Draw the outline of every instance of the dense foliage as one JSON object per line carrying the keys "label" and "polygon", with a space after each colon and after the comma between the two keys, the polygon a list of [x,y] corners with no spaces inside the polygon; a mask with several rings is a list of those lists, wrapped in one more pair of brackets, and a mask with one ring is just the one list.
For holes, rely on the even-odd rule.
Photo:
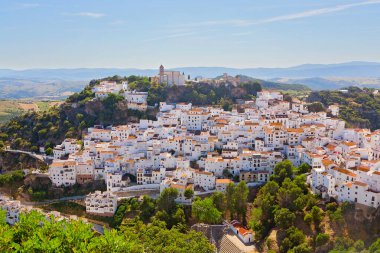
{"label": "dense foliage", "polygon": [[3,252],[195,252],[214,252],[213,247],[202,234],[191,231],[184,233],[177,228],[167,229],[164,222],[156,221],[146,225],[142,222],[137,220],[120,228],[120,230],[105,230],[104,235],[97,235],[91,230],[91,226],[80,221],[58,221],[52,215],[48,220],[41,214],[35,211],[25,214],[21,214],[20,221],[16,225],[11,227],[5,223],[5,212],[0,210],[0,251]]}
{"label": "dense foliage", "polygon": [[273,230],[277,230],[276,237],[279,252],[328,252],[330,249],[332,253],[345,252],[380,252],[380,238],[366,250],[362,240],[355,241],[347,237],[340,237],[331,232],[331,227],[341,227],[345,225],[344,213],[352,209],[350,203],[337,204],[336,202],[332,202],[325,204],[321,204],[316,196],[310,193],[305,181],[307,176],[304,173],[310,172],[310,166],[303,164],[295,168],[290,161],[286,160],[276,165],[270,181],[261,188],[254,202],[254,206],[252,210],[250,224],[255,233],[255,239],[259,242],[265,239],[268,250],[274,249],[273,237],[269,236]]}
{"label": "dense foliage", "polygon": [[61,143],[64,138],[80,138],[85,129],[94,125],[114,125],[125,124],[129,122],[137,122],[140,118],[151,119],[155,118],[154,110],[148,110],[147,113],[134,110],[129,110],[127,104],[122,95],[116,94],[112,94],[102,100],[94,99],[94,94],[91,89],[95,85],[103,80],[118,81],[116,82],[128,81],[130,89],[148,92],[148,104],[153,106],[163,101],[172,102],[190,102],[196,105],[220,105],[227,110],[231,110],[235,99],[249,99],[256,95],[261,89],[260,83],[250,81],[234,86],[228,83],[220,85],[205,83],[190,84],[183,86],[176,86],[170,87],[165,84],[152,83],[148,77],[139,77],[135,76],[123,77],[115,76],[111,77],[92,81],[80,92],[72,95],[66,99],[65,103],[58,107],[53,107],[46,111],[40,112],[30,111],[25,114],[14,118],[0,127],[0,148],[7,144],[13,149],[19,149],[37,152],[41,146],[44,146],[47,154],[51,154],[53,145]]}
{"label": "dense foliage", "polygon": [[322,214],[316,205],[317,200],[313,194],[309,193],[305,183],[305,174],[296,175],[292,172],[304,171],[305,164],[295,169],[290,161],[286,160],[274,166],[274,174],[269,182],[261,188],[255,201],[251,217],[250,225],[255,232],[255,239],[260,240],[266,237],[272,228],[276,227],[283,232],[279,234],[280,242],[280,252],[287,252],[288,250],[299,251],[297,247],[306,250],[305,252],[311,252],[311,246],[306,244],[305,236],[302,231],[295,226],[296,215],[308,215],[310,212],[312,222],[318,223]]}
{"label": "dense foliage", "polygon": [[85,129],[94,125],[110,125],[125,124],[129,122],[136,122],[141,118],[146,118],[155,119],[150,114],[128,109],[127,104],[122,95],[112,94],[105,99],[101,100],[94,99],[94,94],[90,88],[99,81],[93,81],[83,90],[70,96],[60,107],[53,107],[46,111],[40,112],[30,111],[23,115],[15,118],[11,120],[0,128],[0,141],[9,145],[13,149],[17,149],[28,150],[34,152],[38,151],[40,146],[45,147],[46,153],[51,155],[53,146],[60,143],[66,138],[80,138]]}
{"label": "dense foliage", "polygon": [[235,99],[250,99],[258,93],[262,89],[260,84],[252,81],[248,81],[235,86],[228,83],[223,84],[201,83],[194,83],[183,86],[168,86],[165,84],[150,83],[148,78],[131,76],[127,79],[130,80],[129,87],[138,91],[148,92],[148,104],[153,105],[163,101],[170,102],[190,102],[194,105],[223,105],[227,102],[232,105]]}
{"label": "dense foliage", "polygon": [[2,174],[0,174],[0,187],[2,186],[6,186],[12,184],[16,182],[19,182],[23,180],[24,178],[24,174],[21,170],[17,170],[15,171],[9,172]]}
{"label": "dense foliage", "polygon": [[264,89],[273,89],[287,91],[294,91],[298,92],[302,91],[306,92],[311,90],[308,86],[301,84],[291,84],[285,83],[275,82],[264,80],[262,80],[243,75],[238,75],[238,78],[239,76],[241,82],[248,82],[248,81],[252,82],[256,82],[260,84]]}
{"label": "dense foliage", "polygon": [[334,90],[314,91],[309,95],[308,100],[310,102],[320,102],[326,107],[332,104],[339,104],[340,108],[340,115],[339,117],[346,121],[350,126],[363,128],[378,129],[380,128],[380,96],[373,94],[374,89],[354,87],[348,87],[347,92],[343,92]]}

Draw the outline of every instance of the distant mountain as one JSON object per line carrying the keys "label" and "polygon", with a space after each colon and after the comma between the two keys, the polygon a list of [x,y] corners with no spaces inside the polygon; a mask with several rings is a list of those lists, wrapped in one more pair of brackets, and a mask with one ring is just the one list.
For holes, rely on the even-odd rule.
{"label": "distant mountain", "polygon": [[259,79],[250,77],[249,76],[239,75],[242,82],[250,81],[254,81],[260,83],[263,88],[266,89],[272,89],[285,90],[304,91],[310,90],[310,89],[307,85],[299,84],[287,83],[283,82],[269,81]]}
{"label": "distant mountain", "polygon": [[0,99],[22,99],[26,98],[41,99],[61,99],[66,97],[70,95],[74,92],[80,92],[89,81],[83,81],[77,80],[73,81],[59,80],[46,80],[26,79],[4,78],[0,78]]}
{"label": "distant mountain", "polygon": [[359,87],[376,88],[380,88],[380,78],[322,78],[316,77],[314,78],[278,78],[270,79],[271,81],[280,83],[289,84],[301,84],[305,85],[311,89],[316,90],[329,90],[340,89],[344,87],[355,86]]}
{"label": "distant mountain", "polygon": [[0,69],[0,78],[30,79],[41,80],[50,80],[54,79],[59,80],[66,80],[70,81],[79,80],[89,80],[102,78],[104,77],[118,75],[123,76],[136,75],[151,76],[157,73],[157,70],[131,69],[104,68],[103,68],[80,68],[76,69],[36,69],[18,70]]}
{"label": "distant mountain", "polygon": [[238,75],[238,74],[260,78],[264,78],[265,79],[278,77],[299,78],[306,78],[319,77],[323,78],[332,77],[380,77],[380,63],[368,62],[348,62],[350,63],[332,64],[307,64],[286,68],[246,68],[242,69],[215,67],[201,67],[175,68],[178,70],[190,74],[195,73],[206,77],[210,77],[219,75],[222,73],[227,73],[230,75]]}
{"label": "distant mountain", "polygon": [[[262,84],[264,88],[304,90],[304,84],[313,90],[328,89],[337,89],[345,86],[380,87],[380,63],[372,62],[349,62],[338,64],[307,64],[286,68],[244,68],[244,69],[220,67],[185,67],[171,69],[180,71],[192,77],[201,76],[209,78],[213,78],[222,74],[227,73],[232,76],[240,75],[257,80]],[[140,69],[130,68],[126,69],[116,68],[77,68],[75,69],[32,69],[22,70],[0,69],[0,99],[5,98],[47,97],[62,98],[73,92],[81,90],[88,81],[94,79],[117,75],[122,76],[136,75],[145,76],[152,76],[158,73],[158,69]]]}
{"label": "distant mountain", "polygon": [[[349,63],[331,64],[307,64],[286,68],[245,68],[207,67],[183,67],[174,69],[182,72],[193,77],[200,76],[212,78],[221,74],[226,73],[230,75],[244,75],[264,79],[281,77],[292,78],[309,78],[318,77],[322,78],[341,77],[348,77],[352,78],[363,77],[380,77],[380,63],[372,62],[347,62]],[[0,69],[0,77],[27,79],[33,78],[42,79],[81,80],[87,80],[116,75],[126,76],[133,75],[138,75],[151,76],[158,73],[158,69],[139,69],[129,68],[125,69],[115,68],[79,68],[77,69],[38,69],[18,70]]]}

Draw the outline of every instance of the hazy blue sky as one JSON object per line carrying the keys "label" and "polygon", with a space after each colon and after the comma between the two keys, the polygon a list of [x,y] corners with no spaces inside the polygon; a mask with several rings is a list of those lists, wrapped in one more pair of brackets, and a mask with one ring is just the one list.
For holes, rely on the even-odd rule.
{"label": "hazy blue sky", "polygon": [[380,61],[380,0],[230,0],[149,0],[32,0],[28,1],[8,0],[0,0],[0,68],[116,67],[156,68],[161,63],[168,67],[197,66],[260,67],[280,67],[308,63],[332,63],[359,60],[372,61]]}

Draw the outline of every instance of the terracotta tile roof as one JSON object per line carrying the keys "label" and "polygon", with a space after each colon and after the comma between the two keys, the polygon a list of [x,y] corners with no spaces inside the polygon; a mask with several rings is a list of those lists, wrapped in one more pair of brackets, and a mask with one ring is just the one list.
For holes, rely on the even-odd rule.
{"label": "terracotta tile roof", "polygon": [[216,183],[219,184],[228,184],[232,182],[232,180],[230,179],[216,179]]}

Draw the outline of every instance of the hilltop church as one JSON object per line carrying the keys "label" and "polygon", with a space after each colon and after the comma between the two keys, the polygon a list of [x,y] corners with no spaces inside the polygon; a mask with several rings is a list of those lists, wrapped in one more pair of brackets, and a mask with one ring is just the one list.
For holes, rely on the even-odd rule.
{"label": "hilltop church", "polygon": [[185,84],[185,78],[184,74],[179,71],[165,71],[164,67],[162,64],[159,68],[159,72],[158,75],[153,77],[152,80],[154,82],[161,83],[159,84],[166,83],[170,86],[176,85],[180,86]]}

